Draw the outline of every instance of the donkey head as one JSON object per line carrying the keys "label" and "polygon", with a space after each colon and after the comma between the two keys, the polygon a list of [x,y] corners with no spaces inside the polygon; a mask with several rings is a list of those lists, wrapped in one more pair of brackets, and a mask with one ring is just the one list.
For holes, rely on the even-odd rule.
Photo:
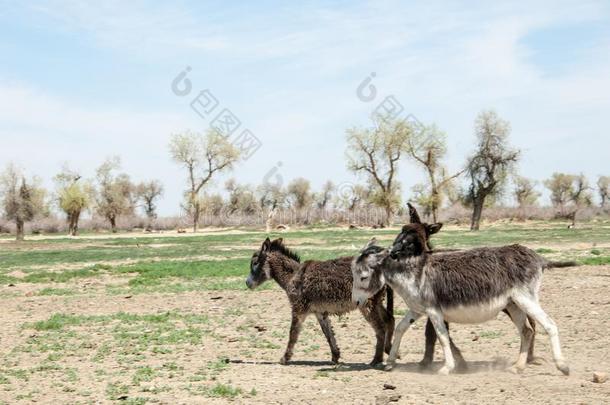
{"label": "donkey head", "polygon": [[292,262],[300,263],[300,258],[298,254],[292,251],[285,246],[281,237],[272,241],[268,238],[266,238],[260,249],[253,254],[250,265],[250,273],[246,281],[248,288],[253,289],[264,282],[270,279],[272,275],[271,265],[270,261],[280,258],[284,264]]}
{"label": "donkey head", "polygon": [[352,296],[352,301],[358,306],[364,305],[369,299],[383,288],[385,282],[379,268],[389,254],[388,249],[383,248],[375,245],[376,240],[373,238],[362,250],[360,254],[353,259],[351,266],[353,279]]}
{"label": "donkey head", "polygon": [[250,272],[246,282],[246,284],[249,289],[253,289],[270,278],[270,270],[267,261],[267,256],[271,250],[272,245],[281,245],[283,242],[282,238],[272,241],[267,237],[259,250],[252,255],[250,266]]}
{"label": "donkey head", "polygon": [[442,227],[442,223],[429,224],[421,222],[420,218],[415,208],[409,202],[408,204],[411,224],[404,225],[400,233],[395,239],[390,252],[392,258],[396,259],[402,257],[406,257],[420,255],[431,250],[429,244],[429,239],[431,235],[437,233]]}

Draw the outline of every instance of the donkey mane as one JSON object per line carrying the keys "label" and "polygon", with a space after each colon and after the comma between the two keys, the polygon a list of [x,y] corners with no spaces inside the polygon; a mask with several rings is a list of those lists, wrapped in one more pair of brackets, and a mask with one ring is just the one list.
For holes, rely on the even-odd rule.
{"label": "donkey mane", "polygon": [[271,241],[271,243],[269,247],[269,251],[274,252],[278,252],[300,263],[301,261],[300,256],[295,252],[288,248],[284,245],[282,240],[278,239]]}

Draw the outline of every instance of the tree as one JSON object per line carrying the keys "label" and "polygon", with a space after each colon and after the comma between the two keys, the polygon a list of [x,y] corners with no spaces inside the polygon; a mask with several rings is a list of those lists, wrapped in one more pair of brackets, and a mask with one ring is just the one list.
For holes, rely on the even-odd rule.
{"label": "tree", "polygon": [[571,226],[575,226],[576,217],[578,210],[585,206],[589,206],[593,203],[589,185],[586,177],[582,174],[578,175],[574,175],[562,173],[553,173],[550,179],[545,180],[544,184],[551,192],[551,201],[553,205],[559,209],[560,216],[568,218],[572,220]]}
{"label": "tree", "polygon": [[524,208],[530,206],[535,206],[539,197],[540,197],[540,193],[535,190],[535,182],[525,177],[519,176],[514,176],[514,195],[517,202],[520,208]]}
{"label": "tree", "polygon": [[569,201],[573,192],[574,183],[575,176],[568,174],[556,172],[552,174],[551,178],[544,181],[544,184],[551,193],[550,197],[552,205],[559,208],[561,216],[566,215],[565,208]]}
{"label": "tree", "polygon": [[230,179],[225,183],[225,188],[229,193],[228,209],[230,214],[237,212],[249,215],[256,213],[258,206],[258,202],[249,185],[241,185],[236,182],[235,179]]}
{"label": "tree", "polygon": [[407,146],[407,142],[411,134],[411,127],[403,120],[393,120],[380,116],[375,116],[373,128],[352,128],[347,131],[347,168],[355,173],[361,173],[365,175],[371,191],[370,201],[385,210],[385,216],[382,223],[388,226],[396,209],[400,204],[400,185],[396,179],[397,171],[397,164]]}
{"label": "tree", "polygon": [[297,209],[301,210],[310,207],[313,200],[313,196],[310,190],[311,186],[309,181],[303,178],[296,178],[288,184],[287,189],[287,194],[292,206]]}
{"label": "tree", "polygon": [[188,131],[172,135],[169,147],[172,159],[187,169],[189,189],[186,194],[186,207],[193,220],[193,231],[197,232],[202,211],[200,193],[203,187],[217,174],[223,171],[231,169],[238,160],[240,156],[239,150],[226,140],[221,134],[213,130],[204,135]]}
{"label": "tree", "polygon": [[119,216],[132,214],[134,210],[136,199],[135,188],[128,175],[124,173],[117,174],[115,173],[121,166],[119,157],[113,157],[105,161],[96,171],[96,179],[98,188],[96,194],[96,211],[109,222],[113,233],[117,232],[117,220]]}
{"label": "tree", "polygon": [[164,192],[163,186],[159,180],[152,180],[145,182],[139,183],[136,188],[136,192],[138,199],[142,201],[143,208],[148,220],[147,230],[152,230],[152,223],[157,217],[157,211],[156,201]]}
{"label": "tree", "polygon": [[433,125],[424,127],[420,130],[412,129],[412,136],[407,138],[407,150],[410,156],[425,169],[428,181],[428,185],[415,185],[414,190],[417,195],[417,199],[419,204],[424,207],[424,212],[428,215],[432,214],[433,222],[437,223],[437,218],[438,208],[442,205],[446,187],[450,185],[451,181],[463,173],[464,169],[451,175],[447,174],[446,169],[442,164],[442,160],[446,154],[446,135],[435,126]]}
{"label": "tree", "polygon": [[600,207],[605,208],[607,202],[610,198],[610,176],[599,176],[597,183],[598,191],[600,198]]}
{"label": "tree", "polygon": [[517,162],[520,152],[511,148],[508,143],[508,137],[510,133],[510,123],[502,119],[493,111],[482,111],[475,120],[475,132],[477,139],[477,147],[472,156],[468,159],[466,170],[470,179],[470,184],[467,196],[468,202],[473,204],[473,211],[470,230],[479,230],[481,217],[486,198],[500,195],[504,188],[508,174]]}
{"label": "tree", "polygon": [[258,198],[260,208],[263,209],[267,208],[272,209],[283,206],[286,202],[286,193],[282,188],[281,184],[269,182],[265,182],[258,186],[256,190],[256,194]]}
{"label": "tree", "polygon": [[54,177],[59,208],[66,214],[69,235],[74,236],[78,235],[78,226],[81,214],[85,210],[91,205],[92,186],[82,179],[82,176],[78,173],[69,169],[67,165],[63,167],[61,172]]}
{"label": "tree", "polygon": [[16,222],[16,240],[20,241],[24,239],[24,233],[25,223],[35,218],[35,216],[45,211],[45,191],[39,184],[38,179],[34,178],[28,180],[20,169],[10,163],[0,177],[0,196],[4,215],[8,220]]}
{"label": "tree", "polygon": [[328,205],[332,200],[335,189],[335,184],[329,180],[323,184],[321,192],[315,194],[314,198],[316,202],[317,207],[321,209],[326,209]]}

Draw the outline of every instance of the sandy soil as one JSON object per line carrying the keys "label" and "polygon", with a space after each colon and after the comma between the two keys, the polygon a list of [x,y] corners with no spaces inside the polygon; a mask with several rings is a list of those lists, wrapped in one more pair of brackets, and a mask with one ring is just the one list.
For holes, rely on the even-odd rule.
{"label": "sandy soil", "polygon": [[[548,338],[540,329],[536,339],[536,353],[548,361],[540,365],[530,365],[521,376],[505,371],[517,355],[519,339],[512,323],[502,314],[495,320],[482,325],[452,325],[451,334],[470,365],[469,373],[440,377],[433,372],[441,366],[442,355],[438,348],[432,372],[421,372],[416,365],[423,355],[423,320],[418,321],[403,339],[402,358],[394,371],[386,372],[369,368],[373,350],[372,331],[357,312],[333,321],[344,364],[332,366],[327,344],[314,319],[308,319],[296,349],[292,364],[284,366],[277,364],[286,343],[290,313],[284,293],[278,289],[252,292],[218,291],[172,295],[136,295],[132,297],[97,295],[62,297],[24,296],[0,299],[1,308],[0,355],[5,365],[10,364],[23,368],[38,365],[42,355],[13,350],[42,332],[22,326],[26,323],[46,319],[53,313],[82,314],[113,314],[119,311],[146,314],[169,311],[209,315],[211,330],[204,335],[200,344],[178,346],[170,353],[149,354],[137,365],[159,367],[170,362],[180,371],[158,376],[152,382],[130,389],[129,397],[141,396],[162,403],[370,403],[386,403],[393,396],[400,403],[588,403],[595,404],[610,403],[610,382],[599,384],[591,382],[593,371],[610,372],[610,340],[608,322],[610,310],[610,265],[552,270],[546,273],[541,294],[542,305],[558,324],[562,345],[573,372],[566,378],[552,365]],[[75,369],[79,379],[74,390],[87,389],[88,395],[82,398],[59,384],[63,376],[50,373],[32,373],[28,380],[11,379],[11,390],[0,388],[0,400],[9,403],[69,403],[80,402],[107,403],[108,381],[131,383],[134,365],[121,363],[111,354],[98,363],[89,360],[110,331],[78,326],[70,329],[78,333],[91,333],[88,345],[59,360],[60,366]],[[241,388],[246,394],[229,399],[193,395],[186,387],[211,385],[211,380],[197,381],[192,378],[201,367],[220,358],[230,359],[227,367],[212,378],[213,381]],[[159,387],[157,391],[141,390],[146,387]],[[384,384],[392,384],[396,389],[384,389]],[[26,392],[30,397],[18,401]],[[100,374],[99,369],[106,370],[107,375]],[[248,394],[254,388],[257,394]]]}

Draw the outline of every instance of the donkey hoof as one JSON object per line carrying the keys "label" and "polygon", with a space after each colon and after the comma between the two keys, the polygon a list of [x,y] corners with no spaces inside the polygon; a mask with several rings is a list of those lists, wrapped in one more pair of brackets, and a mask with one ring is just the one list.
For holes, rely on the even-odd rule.
{"label": "donkey hoof", "polygon": [[440,375],[449,375],[452,370],[452,369],[446,366],[444,366],[440,369],[439,369],[437,373]]}
{"label": "donkey hoof", "polygon": [[393,362],[389,362],[385,365],[384,370],[385,371],[392,371],[393,367],[394,369],[395,363]]}
{"label": "donkey hoof", "polygon": [[431,364],[432,366],[432,361],[430,360],[423,360],[418,363],[418,365],[419,369],[423,369],[422,370],[430,368]]}
{"label": "donkey hoof", "polygon": [[333,364],[338,364],[339,362],[340,355],[339,357],[339,355],[335,356],[333,355],[331,360]]}
{"label": "donkey hoof", "polygon": [[522,374],[525,368],[524,366],[514,365],[513,365],[508,369],[510,373],[516,374]]}
{"label": "donkey hoof", "polygon": [[528,358],[527,361],[528,364],[537,365],[541,365],[546,361],[541,357],[531,357],[533,358]]}
{"label": "donkey hoof", "polygon": [[558,364],[557,367],[563,374],[567,376],[570,374],[570,370],[568,365],[564,363],[565,364]]}
{"label": "donkey hoof", "polygon": [[378,359],[374,359],[368,364],[373,367],[378,366],[381,364],[383,364],[383,360]]}
{"label": "donkey hoof", "polygon": [[290,359],[290,358],[284,355],[280,360],[279,363],[282,365],[287,365]]}

